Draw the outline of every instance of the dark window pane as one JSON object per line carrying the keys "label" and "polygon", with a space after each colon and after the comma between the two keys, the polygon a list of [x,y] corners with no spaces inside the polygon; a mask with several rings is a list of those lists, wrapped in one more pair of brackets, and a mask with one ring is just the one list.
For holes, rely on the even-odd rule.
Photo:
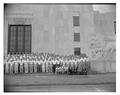
{"label": "dark window pane", "polygon": [[25,26],[25,52],[29,52],[28,53],[32,50],[30,50],[31,46],[31,26]]}
{"label": "dark window pane", "polygon": [[17,49],[18,52],[23,52],[23,40],[24,34],[23,36],[24,30],[24,26],[18,26],[18,32],[17,30],[18,36]]}
{"label": "dark window pane", "polygon": [[81,53],[80,48],[74,48],[74,55],[80,55]]}
{"label": "dark window pane", "polygon": [[8,53],[11,53],[9,54],[14,53],[23,53],[27,52],[30,53],[31,51],[31,25],[9,25],[8,40]]}
{"label": "dark window pane", "polygon": [[15,26],[11,26],[10,29],[10,37],[11,35],[10,40],[10,47],[9,45],[10,49],[10,52],[15,52],[15,46],[16,48],[15,44],[16,46],[16,40],[15,42],[16,38],[16,27]]}
{"label": "dark window pane", "polygon": [[73,26],[79,26],[79,16],[73,16]]}
{"label": "dark window pane", "polygon": [[114,25],[115,35],[116,33],[116,21],[114,21]]}
{"label": "dark window pane", "polygon": [[74,41],[80,41],[80,33],[74,33]]}

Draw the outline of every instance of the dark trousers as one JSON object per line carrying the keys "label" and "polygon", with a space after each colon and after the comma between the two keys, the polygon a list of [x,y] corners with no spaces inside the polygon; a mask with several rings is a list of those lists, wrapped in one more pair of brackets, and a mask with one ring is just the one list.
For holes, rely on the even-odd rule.
{"label": "dark trousers", "polygon": [[53,73],[55,73],[56,67],[56,65],[54,63],[52,69]]}

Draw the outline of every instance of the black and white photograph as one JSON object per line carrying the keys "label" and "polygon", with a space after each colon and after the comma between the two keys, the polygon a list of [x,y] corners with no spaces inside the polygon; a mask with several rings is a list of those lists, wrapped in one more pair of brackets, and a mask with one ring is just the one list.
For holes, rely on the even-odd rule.
{"label": "black and white photograph", "polygon": [[117,36],[116,27],[116,3],[4,3],[3,35],[3,68],[3,75],[4,81],[3,86],[4,93],[13,92],[75,92],[116,92],[116,34]]}

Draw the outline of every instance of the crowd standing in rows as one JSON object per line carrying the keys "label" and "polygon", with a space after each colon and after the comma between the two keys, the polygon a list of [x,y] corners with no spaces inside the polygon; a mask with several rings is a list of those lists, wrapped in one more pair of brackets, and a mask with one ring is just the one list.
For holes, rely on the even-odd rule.
{"label": "crowd standing in rows", "polygon": [[21,73],[35,73],[40,72],[38,73],[44,72],[51,73],[66,74],[64,73],[69,74],[87,74],[90,68],[90,64],[87,57],[85,56],[76,56],[72,55],[66,56],[62,56],[50,53],[33,53],[29,54],[11,54],[13,55],[9,54],[4,56],[4,72],[7,73],[16,73],[14,74]]}

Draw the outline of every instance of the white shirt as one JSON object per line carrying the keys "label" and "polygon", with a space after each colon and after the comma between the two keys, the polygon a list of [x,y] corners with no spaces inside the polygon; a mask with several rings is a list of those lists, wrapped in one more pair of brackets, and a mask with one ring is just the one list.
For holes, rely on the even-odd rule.
{"label": "white shirt", "polygon": [[56,61],[55,60],[51,61],[54,63],[52,64],[56,64]]}

